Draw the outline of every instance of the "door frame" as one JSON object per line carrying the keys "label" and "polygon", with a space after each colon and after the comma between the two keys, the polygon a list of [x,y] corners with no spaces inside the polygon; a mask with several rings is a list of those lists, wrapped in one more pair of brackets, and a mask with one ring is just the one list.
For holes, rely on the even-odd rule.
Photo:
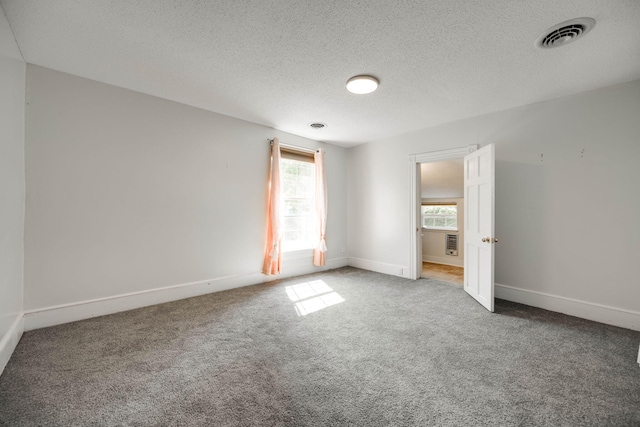
{"label": "door frame", "polygon": [[478,148],[478,144],[468,145],[468,146],[422,153],[409,156],[410,221],[410,248],[409,279],[416,280],[420,278],[422,270],[422,259],[418,260],[419,253],[418,244],[422,244],[421,239],[418,239],[418,235],[421,231],[421,220],[418,214],[418,208],[422,202],[421,198],[419,199],[417,194],[419,184],[417,170],[421,163],[428,163],[459,158],[461,158],[470,153],[475,152]]}

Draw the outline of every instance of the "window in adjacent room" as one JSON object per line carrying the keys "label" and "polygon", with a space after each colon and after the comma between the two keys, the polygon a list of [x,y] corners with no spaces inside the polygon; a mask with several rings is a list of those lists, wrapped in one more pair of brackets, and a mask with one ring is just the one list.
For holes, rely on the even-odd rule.
{"label": "window in adjacent room", "polygon": [[422,217],[422,227],[428,229],[438,230],[457,231],[458,227],[457,222],[457,205],[453,204],[431,204],[427,205],[422,205],[421,209]]}
{"label": "window in adjacent room", "polygon": [[282,233],[282,251],[287,252],[313,248],[316,243],[317,237],[315,230],[315,167],[313,153],[300,152],[281,147],[281,177],[283,208],[284,219]]}

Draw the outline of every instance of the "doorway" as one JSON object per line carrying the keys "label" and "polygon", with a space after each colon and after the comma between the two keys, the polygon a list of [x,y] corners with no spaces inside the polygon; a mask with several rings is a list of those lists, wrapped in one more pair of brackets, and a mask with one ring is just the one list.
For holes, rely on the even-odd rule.
{"label": "doorway", "polygon": [[460,157],[455,159],[421,163],[420,168],[421,195],[420,196],[421,210],[420,214],[421,224],[422,265],[421,278],[429,278],[446,281],[460,285],[464,284],[464,159]]}
{"label": "doorway", "polygon": [[465,240],[464,249],[465,253],[464,266],[464,290],[489,311],[494,312],[494,264],[495,254],[494,245],[498,240],[495,235],[495,144],[489,144],[478,150],[477,145],[414,155],[409,157],[410,203],[410,278],[417,280],[422,274],[422,215],[421,164],[460,158],[464,159],[464,226]]}
{"label": "doorway", "polygon": [[410,262],[409,271],[411,279],[416,280],[422,276],[422,264],[423,260],[422,251],[422,214],[421,210],[422,202],[421,164],[438,162],[450,160],[463,159],[465,155],[473,152],[478,149],[478,145],[470,145],[464,147],[425,153],[410,156],[409,161],[409,172],[411,194],[410,201],[410,210],[411,214],[410,223],[411,228],[410,251]]}

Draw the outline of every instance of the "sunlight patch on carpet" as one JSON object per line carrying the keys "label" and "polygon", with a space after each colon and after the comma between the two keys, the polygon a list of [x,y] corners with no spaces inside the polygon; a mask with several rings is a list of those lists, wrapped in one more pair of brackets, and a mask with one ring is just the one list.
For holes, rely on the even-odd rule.
{"label": "sunlight patch on carpet", "polygon": [[295,302],[295,308],[298,316],[303,316],[321,310],[330,306],[338,304],[345,301],[345,300],[322,280],[316,280],[286,287],[285,289],[288,296],[291,301]]}

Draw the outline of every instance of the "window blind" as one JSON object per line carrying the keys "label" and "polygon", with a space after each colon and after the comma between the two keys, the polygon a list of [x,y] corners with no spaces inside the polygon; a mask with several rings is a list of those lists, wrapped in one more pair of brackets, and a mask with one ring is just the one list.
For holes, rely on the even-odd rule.
{"label": "window blind", "polygon": [[282,159],[288,159],[300,161],[305,162],[314,163],[314,153],[300,150],[296,150],[295,148],[285,147],[281,146],[280,150]]}

